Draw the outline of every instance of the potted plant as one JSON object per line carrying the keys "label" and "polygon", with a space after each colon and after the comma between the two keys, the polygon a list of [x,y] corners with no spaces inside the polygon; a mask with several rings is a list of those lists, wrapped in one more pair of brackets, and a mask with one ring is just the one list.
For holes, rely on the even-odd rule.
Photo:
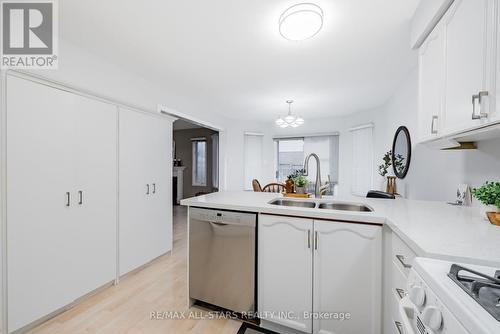
{"label": "potted plant", "polygon": [[483,210],[486,216],[492,224],[500,226],[500,182],[486,182],[484,185],[478,188],[474,188],[472,191],[472,195],[477,199],[484,205]]}
{"label": "potted plant", "polygon": [[294,182],[295,188],[296,193],[301,194],[305,194],[305,187],[307,183],[307,179],[304,175],[305,171],[304,169],[300,169],[294,171],[291,176]]}
{"label": "potted plant", "polygon": [[381,190],[386,190],[386,177],[389,172],[389,168],[391,167],[392,163],[391,159],[392,155],[392,151],[389,151],[383,156],[382,163],[378,168],[379,170],[379,175],[382,176],[383,180],[381,186]]}

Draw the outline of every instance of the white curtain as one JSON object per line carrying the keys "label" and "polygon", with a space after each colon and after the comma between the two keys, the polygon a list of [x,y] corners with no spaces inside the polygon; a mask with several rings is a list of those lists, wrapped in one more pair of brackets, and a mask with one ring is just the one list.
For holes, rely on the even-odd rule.
{"label": "white curtain", "polygon": [[244,190],[252,190],[252,180],[256,179],[262,182],[263,158],[263,136],[256,134],[245,134],[244,145]]}
{"label": "white curtain", "polygon": [[369,190],[373,188],[373,180],[374,156],[373,149],[374,151],[373,136],[373,125],[366,125],[351,130],[352,140],[352,172],[351,191],[353,195],[361,196],[365,196]]}

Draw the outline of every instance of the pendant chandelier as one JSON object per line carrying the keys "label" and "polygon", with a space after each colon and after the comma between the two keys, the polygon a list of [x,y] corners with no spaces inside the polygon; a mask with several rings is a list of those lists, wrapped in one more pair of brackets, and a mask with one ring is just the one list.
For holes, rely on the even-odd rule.
{"label": "pendant chandelier", "polygon": [[300,126],[304,124],[304,120],[302,117],[293,115],[291,111],[291,104],[295,101],[291,100],[287,100],[286,102],[288,105],[288,113],[285,117],[280,117],[275,121],[276,125],[282,128],[285,128],[290,127],[295,128]]}

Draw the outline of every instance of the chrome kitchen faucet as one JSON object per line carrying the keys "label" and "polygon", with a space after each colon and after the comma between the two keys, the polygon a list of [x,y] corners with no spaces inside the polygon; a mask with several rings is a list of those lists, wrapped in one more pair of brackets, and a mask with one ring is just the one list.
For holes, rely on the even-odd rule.
{"label": "chrome kitchen faucet", "polygon": [[317,169],[316,173],[315,190],[315,196],[316,198],[320,198],[322,197],[322,193],[328,186],[328,184],[321,186],[321,179],[320,164],[320,160],[317,154],[313,153],[311,153],[305,158],[304,167],[304,175],[307,176],[309,175],[309,158],[314,157],[316,161],[317,166],[316,164]]}

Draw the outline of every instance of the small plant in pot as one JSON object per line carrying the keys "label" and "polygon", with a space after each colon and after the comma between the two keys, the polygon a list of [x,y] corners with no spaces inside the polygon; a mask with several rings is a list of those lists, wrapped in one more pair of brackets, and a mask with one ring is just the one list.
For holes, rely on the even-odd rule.
{"label": "small plant in pot", "polygon": [[296,193],[301,194],[305,194],[305,187],[307,183],[307,179],[304,175],[305,171],[304,169],[299,169],[301,170],[295,170],[291,177],[293,179]]}
{"label": "small plant in pot", "polygon": [[472,195],[477,199],[485,206],[484,211],[487,217],[493,225],[500,225],[500,182],[486,182],[484,185],[478,188],[474,188],[472,191]]}
{"label": "small plant in pot", "polygon": [[389,170],[389,168],[392,164],[391,160],[392,152],[393,151],[389,151],[383,156],[382,161],[383,163],[378,167],[379,169],[379,176],[380,174],[383,178],[384,177],[388,174]]}
{"label": "small plant in pot", "polygon": [[378,166],[379,174],[379,175],[383,177],[383,180],[381,186],[381,190],[385,190],[386,188],[386,177],[392,164],[391,158],[392,156],[392,151],[388,151],[383,157],[382,160],[382,164]]}

